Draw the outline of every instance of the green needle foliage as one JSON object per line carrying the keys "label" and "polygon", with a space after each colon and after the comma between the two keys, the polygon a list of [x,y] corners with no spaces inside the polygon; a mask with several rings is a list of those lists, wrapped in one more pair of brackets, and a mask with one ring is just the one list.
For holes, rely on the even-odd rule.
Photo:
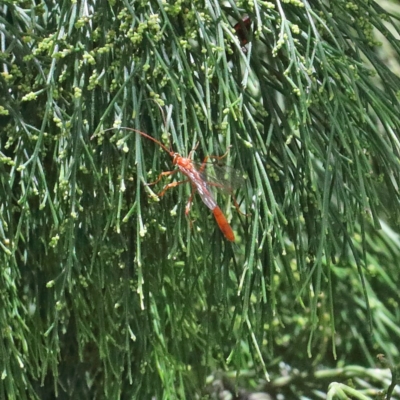
{"label": "green needle foliage", "polygon": [[[0,258],[0,329],[0,396],[10,399],[81,398],[193,399],[206,393],[206,377],[215,370],[234,371],[239,379],[247,369],[255,373],[254,385],[282,372],[282,363],[304,370],[350,363],[374,366],[376,353],[385,353],[395,364],[399,358],[398,265],[400,242],[394,230],[400,221],[399,192],[400,78],[394,73],[399,71],[399,14],[366,0],[217,2],[179,1],[4,1],[0,6]],[[230,186],[244,215],[238,213],[230,196],[214,195],[235,231],[236,243],[227,242],[209,210],[196,194],[188,218],[184,210],[192,191],[191,184],[180,185],[157,197],[164,184],[186,179],[179,172],[150,187],[162,171],[172,170],[172,156],[148,138],[124,127],[140,130],[185,157],[198,144],[192,157],[199,162],[207,155],[222,155],[230,148],[225,160],[232,178],[244,175]],[[317,393],[316,385],[304,385],[302,393]],[[298,386],[289,386],[286,396],[293,398]],[[393,54],[388,66],[384,54]],[[272,384],[264,390],[279,390]]]}

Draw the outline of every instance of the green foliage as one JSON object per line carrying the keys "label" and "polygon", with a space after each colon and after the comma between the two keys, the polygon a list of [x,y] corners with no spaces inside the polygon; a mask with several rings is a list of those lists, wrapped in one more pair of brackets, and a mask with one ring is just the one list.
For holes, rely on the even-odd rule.
{"label": "green foliage", "polygon": [[[377,352],[398,360],[398,280],[399,239],[382,220],[395,228],[399,222],[399,105],[400,81],[380,56],[375,31],[379,31],[394,54],[399,54],[397,17],[386,13],[377,4],[363,0],[302,3],[294,0],[281,2],[241,2],[73,1],[53,2],[5,1],[0,7],[1,62],[0,87],[0,242],[1,250],[0,295],[1,300],[0,391],[4,398],[50,398],[57,393],[85,398],[193,398],[201,395],[207,375],[216,370],[242,372],[247,368],[268,379],[267,366],[277,375],[279,361],[304,369],[352,362],[372,367]],[[217,200],[235,230],[236,244],[226,242],[208,209],[196,198],[189,218],[185,218],[185,205],[191,193],[190,185],[180,185],[159,200],[156,195],[162,186],[146,186],[171,166],[171,158],[147,138],[123,129],[121,125],[139,129],[185,155],[199,142],[195,157],[222,154],[231,145],[226,164],[245,174],[245,183],[235,193],[246,218],[235,211],[232,201],[218,195]],[[242,49],[233,25],[247,14],[252,22],[247,50]]]}

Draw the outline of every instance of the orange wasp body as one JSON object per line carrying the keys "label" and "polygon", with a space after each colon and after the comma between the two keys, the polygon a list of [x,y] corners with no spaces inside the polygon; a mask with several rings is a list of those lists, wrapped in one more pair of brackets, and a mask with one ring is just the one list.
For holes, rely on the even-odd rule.
{"label": "orange wasp body", "polygon": [[[204,204],[212,211],[218,225],[225,237],[230,241],[234,241],[235,237],[232,229],[226,218],[217,204],[208,188],[207,182],[201,177],[201,172],[196,169],[190,157],[186,158],[176,153],[169,152],[173,159],[173,164],[178,166],[179,170],[186,176],[191,183],[193,188],[197,191]],[[166,190],[178,184],[186,182],[187,181],[175,182],[166,186],[160,194],[160,196],[164,194]],[[191,198],[186,208],[186,214],[188,214],[191,202]],[[173,171],[169,171],[168,175],[176,172],[177,170]],[[163,173],[159,176],[167,175],[167,173]]]}
{"label": "orange wasp body", "polygon": [[[171,175],[179,171],[183,173],[188,179],[180,182],[174,182],[167,184],[159,195],[161,198],[168,189],[189,181],[191,183],[193,190],[192,194],[186,207],[186,213],[188,215],[193,196],[193,192],[197,191],[205,205],[211,210],[220,229],[228,241],[234,241],[235,237],[232,229],[221,209],[220,209],[215,200],[208,187],[208,184],[202,175],[202,170],[205,166],[206,158],[201,166],[197,169],[191,158],[192,156],[193,150],[190,152],[188,157],[183,157],[179,154],[170,150],[160,142],[151,136],[145,133],[135,129],[126,127],[121,127],[121,129],[125,129],[133,131],[151,140],[157,144],[173,158],[172,163],[178,167],[178,169],[171,171],[166,171],[161,173],[156,181],[148,185],[152,185],[158,183],[162,177]],[[226,154],[220,157],[214,157],[219,159],[224,157]]]}

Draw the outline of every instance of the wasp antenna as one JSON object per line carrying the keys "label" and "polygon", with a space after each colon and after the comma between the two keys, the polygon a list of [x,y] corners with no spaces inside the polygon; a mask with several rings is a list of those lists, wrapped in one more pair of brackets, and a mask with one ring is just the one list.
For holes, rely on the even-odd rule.
{"label": "wasp antenna", "polygon": [[[102,132],[105,132],[113,130],[121,129],[130,131],[138,134],[149,139],[157,144],[170,155],[172,154],[172,151],[170,150],[164,145],[159,141],[153,137],[144,132],[141,131],[137,129],[132,128],[128,127],[120,126],[119,127],[115,127],[109,128],[102,130]],[[98,134],[96,134],[91,137],[91,139],[97,135]]]}

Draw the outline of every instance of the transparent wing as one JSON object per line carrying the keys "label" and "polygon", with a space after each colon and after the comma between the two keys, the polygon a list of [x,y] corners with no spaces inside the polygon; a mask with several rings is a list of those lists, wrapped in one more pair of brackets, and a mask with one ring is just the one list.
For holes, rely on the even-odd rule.
{"label": "transparent wing", "polygon": [[190,179],[191,183],[195,186],[197,191],[201,198],[204,203],[209,209],[214,210],[217,205],[212,194],[209,189],[209,185],[207,181],[204,180],[201,173],[197,170],[189,170],[181,167],[181,171]]}
{"label": "transparent wing", "polygon": [[237,170],[229,166],[222,164],[214,162],[209,162],[205,163],[194,163],[196,170],[200,173],[201,177],[209,186],[230,194],[235,190],[241,186],[245,185],[245,180],[242,174]]}

